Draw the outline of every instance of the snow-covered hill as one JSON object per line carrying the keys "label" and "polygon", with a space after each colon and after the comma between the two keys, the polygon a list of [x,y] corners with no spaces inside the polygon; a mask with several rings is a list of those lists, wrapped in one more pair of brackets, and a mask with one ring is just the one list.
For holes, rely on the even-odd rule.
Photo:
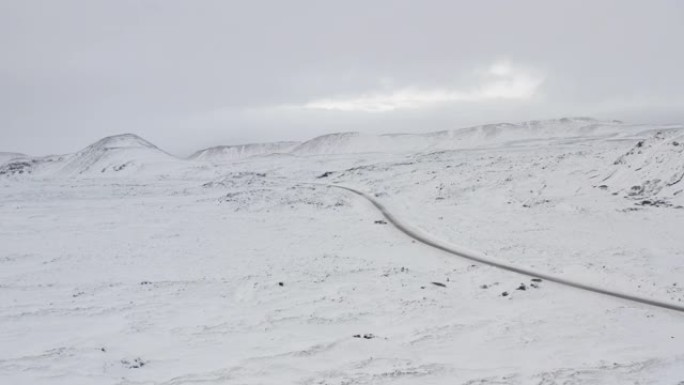
{"label": "snow-covered hill", "polygon": [[389,135],[367,135],[354,132],[330,134],[317,137],[303,143],[295,148],[292,152],[298,155],[314,155],[347,154],[375,152],[402,153],[407,152],[417,152],[429,147],[432,141],[422,135],[403,134]]}
{"label": "snow-covered hill", "polygon": [[140,171],[145,168],[160,167],[170,163],[180,162],[176,158],[161,150],[151,143],[133,134],[124,134],[104,138],[74,154],[66,162],[60,171],[68,174],[129,173],[136,171]]}
{"label": "snow-covered hill", "polygon": [[7,152],[0,152],[0,177],[8,175],[20,174],[24,174],[24,169],[25,169],[31,166],[29,157],[24,154],[19,153]]}
{"label": "snow-covered hill", "polygon": [[684,132],[680,130],[664,130],[656,132],[637,142],[627,151],[622,154],[614,161],[602,182],[602,187],[630,199],[641,200],[644,204],[663,205],[671,204],[668,200],[674,200],[684,205]]}
{"label": "snow-covered hill", "polygon": [[266,155],[289,152],[299,144],[299,142],[274,142],[272,143],[258,143],[238,145],[225,145],[212,147],[198,151],[190,156],[189,159],[212,162],[213,163],[222,163],[234,161],[238,159],[246,158],[251,156]]}
{"label": "snow-covered hill", "polygon": [[631,125],[616,121],[601,121],[589,118],[564,118],[555,120],[533,121],[514,124],[508,123],[493,124],[420,134],[398,134],[370,135],[353,132],[324,135],[305,142],[291,151],[296,154],[307,155],[366,153],[374,152],[381,153],[411,153],[429,151],[488,147],[536,141],[567,140],[579,140],[583,138],[610,137],[622,137],[645,131],[656,130],[660,126]]}
{"label": "snow-covered hill", "polygon": [[174,167],[180,167],[182,161],[163,151],[151,143],[133,134],[123,134],[104,138],[75,153],[57,156],[14,158],[0,167],[0,175],[34,175],[42,177],[89,176],[96,176],[129,175],[145,173],[156,174],[173,171]]}
{"label": "snow-covered hill", "polygon": [[440,141],[435,145],[444,149],[453,148],[489,146],[496,144],[510,144],[540,140],[546,140],[591,137],[611,135],[616,136],[621,135],[628,131],[634,130],[633,126],[625,124],[619,121],[600,121],[595,119],[581,117],[579,118],[566,118],[547,120],[538,120],[519,123],[504,123],[484,125],[437,132],[428,135]]}

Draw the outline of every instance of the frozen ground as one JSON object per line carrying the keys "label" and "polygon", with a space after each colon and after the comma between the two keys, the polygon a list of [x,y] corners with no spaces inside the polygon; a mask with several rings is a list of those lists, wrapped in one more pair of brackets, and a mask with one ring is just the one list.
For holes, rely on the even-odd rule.
{"label": "frozen ground", "polygon": [[205,159],[179,160],[135,136],[108,138],[74,154],[41,158],[13,154],[0,159],[0,298],[0,384],[684,384],[684,314],[592,294],[472,263],[419,244],[383,222],[381,214],[363,198],[337,189],[307,183],[340,183],[371,193],[402,218],[444,240],[486,253],[492,258],[592,284],[680,304],[684,303],[684,184],[684,130],[679,126],[641,126],[575,120],[491,126],[418,136],[405,135],[370,137],[349,134],[328,136],[297,145],[288,143],[286,153],[269,154],[257,146],[208,152]]}

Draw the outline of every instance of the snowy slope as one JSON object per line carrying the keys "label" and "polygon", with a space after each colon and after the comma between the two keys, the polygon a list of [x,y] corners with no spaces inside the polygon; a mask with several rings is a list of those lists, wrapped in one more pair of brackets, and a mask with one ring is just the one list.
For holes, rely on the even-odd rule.
{"label": "snowy slope", "polygon": [[[0,378],[2,384],[447,384],[679,384],[684,378],[683,315],[553,284],[458,258],[416,242],[390,226],[373,206],[356,195],[320,184],[333,183],[352,186],[370,194],[408,223],[446,242],[485,253],[489,258],[609,289],[680,304],[684,302],[684,209],[677,208],[682,127],[558,120],[553,122],[488,126],[421,135],[336,135],[319,138],[292,152],[242,158],[222,163],[176,159],[135,136],[111,137],[72,155],[28,159],[35,169],[59,178],[15,178],[0,187]],[[639,197],[629,195],[632,185],[655,186]],[[668,200],[672,205],[643,205],[645,199]]]}
{"label": "snowy slope", "polygon": [[671,130],[669,131],[659,131],[650,135],[634,144],[629,150],[618,157],[613,163],[603,181],[603,187],[631,199],[654,202],[664,199],[673,199],[684,204],[684,132],[680,130]]}
{"label": "snowy slope", "polygon": [[190,156],[189,159],[212,162],[217,163],[230,162],[235,160],[252,156],[273,154],[278,153],[286,153],[290,151],[300,143],[298,142],[275,142],[273,143],[259,143],[239,145],[228,145],[212,147],[198,151]]}

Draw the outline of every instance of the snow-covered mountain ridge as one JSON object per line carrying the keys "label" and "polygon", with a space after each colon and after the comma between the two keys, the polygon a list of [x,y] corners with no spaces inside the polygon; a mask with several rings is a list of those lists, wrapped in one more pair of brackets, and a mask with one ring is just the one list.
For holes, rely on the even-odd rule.
{"label": "snow-covered mountain ridge", "polygon": [[[619,127],[635,127],[618,121],[601,121],[590,118],[562,118],[560,119],[531,121],[514,124],[510,123],[500,123],[424,133],[394,133],[374,135],[355,132],[332,133],[319,136],[303,142],[292,141],[256,143],[214,146],[194,152],[188,159],[214,159],[223,157],[235,159],[256,155],[276,153],[334,153],[357,152],[372,147],[374,141],[384,144],[399,144],[409,139],[426,138],[425,144],[435,144],[435,139],[440,140],[473,137],[484,139],[493,139],[501,136],[522,139],[533,137],[563,137],[590,133],[594,131],[619,131]],[[132,133],[108,136],[80,151],[86,151],[89,147],[92,151],[131,148],[146,148],[160,150],[154,144]],[[24,154],[9,152],[0,152],[0,164],[19,157],[28,157]],[[419,144],[414,144],[411,149],[421,148]],[[358,144],[360,148],[349,148]],[[402,145],[396,146],[401,151]],[[364,145],[362,141],[371,142]]]}
{"label": "snow-covered mountain ridge", "polygon": [[680,125],[636,125],[613,121],[600,121],[589,118],[564,118],[551,120],[493,124],[427,133],[370,135],[352,132],[323,135],[304,142],[281,142],[212,147],[197,152],[186,159],[176,158],[148,141],[133,134],[116,135],[104,138],[73,154],[42,157],[33,157],[11,153],[0,153],[0,177],[25,178],[29,176],[44,178],[82,177],[87,178],[133,176],[179,177],[204,174],[213,175],[220,174],[222,167],[254,157],[292,156],[302,158],[349,154],[386,154],[405,155],[505,147],[540,147],[552,144],[566,144],[571,146],[582,141],[627,141],[635,147],[596,166],[608,170],[595,185],[620,195],[642,200],[682,198],[681,182],[684,177],[684,162],[682,158],[684,127]]}

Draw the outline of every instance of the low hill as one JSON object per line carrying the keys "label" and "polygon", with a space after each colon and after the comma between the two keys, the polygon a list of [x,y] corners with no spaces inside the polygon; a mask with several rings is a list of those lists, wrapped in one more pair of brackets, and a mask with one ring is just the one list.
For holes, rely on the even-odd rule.
{"label": "low hill", "polygon": [[272,143],[258,143],[238,145],[225,145],[212,147],[198,151],[189,157],[191,159],[216,163],[222,163],[252,156],[276,154],[277,153],[287,153],[294,149],[300,142],[274,142]]}
{"label": "low hill", "polygon": [[179,164],[180,160],[161,150],[151,143],[133,134],[123,134],[104,138],[75,153],[57,156],[15,158],[5,163],[0,169],[0,175],[33,175],[45,177],[57,176],[96,175],[127,175],[144,171],[155,174]]}

